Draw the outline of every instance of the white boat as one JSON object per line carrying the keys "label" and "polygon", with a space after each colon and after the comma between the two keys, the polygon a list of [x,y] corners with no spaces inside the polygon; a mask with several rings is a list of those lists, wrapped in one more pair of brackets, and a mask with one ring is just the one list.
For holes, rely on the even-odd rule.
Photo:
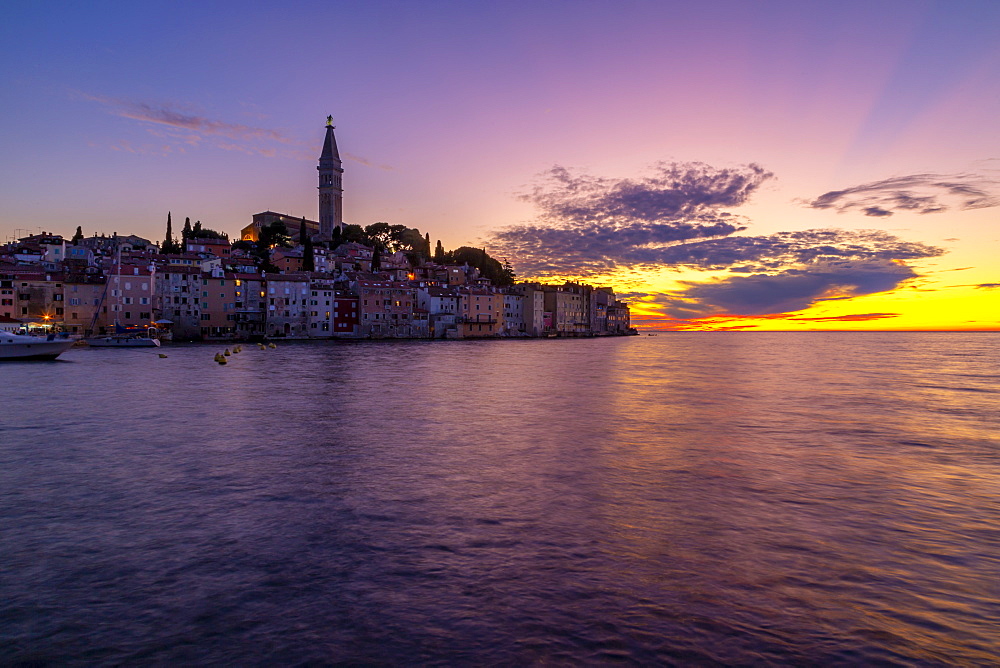
{"label": "white boat", "polygon": [[51,333],[45,336],[38,336],[0,331],[0,360],[29,360],[54,359],[75,344],[77,339],[71,339],[67,336]]}
{"label": "white boat", "polygon": [[148,329],[146,333],[125,330],[104,336],[93,337],[85,340],[89,345],[95,347],[158,347],[161,345],[159,340]]}

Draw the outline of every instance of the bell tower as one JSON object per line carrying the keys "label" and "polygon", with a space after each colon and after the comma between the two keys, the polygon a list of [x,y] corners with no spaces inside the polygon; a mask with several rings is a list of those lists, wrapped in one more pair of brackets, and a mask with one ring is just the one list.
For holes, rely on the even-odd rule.
{"label": "bell tower", "polygon": [[334,227],[343,227],[342,206],[343,191],[342,182],[343,168],[336,142],[332,116],[327,116],[325,140],[317,169],[319,174],[319,228],[320,236],[324,239],[331,239]]}

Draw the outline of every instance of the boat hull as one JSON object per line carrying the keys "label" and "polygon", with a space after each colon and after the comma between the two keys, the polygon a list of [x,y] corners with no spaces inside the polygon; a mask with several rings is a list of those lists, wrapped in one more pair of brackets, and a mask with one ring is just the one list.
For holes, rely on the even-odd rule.
{"label": "boat hull", "polygon": [[[24,342],[26,341],[6,342],[0,339],[0,361],[13,360],[17,361],[40,360],[53,360],[75,344],[75,340],[65,340],[47,341],[43,339],[38,341]],[[17,337],[20,339],[25,337]]]}
{"label": "boat hull", "polygon": [[93,347],[114,347],[149,348],[161,346],[159,340],[151,338],[144,338],[113,336],[87,338],[87,343]]}

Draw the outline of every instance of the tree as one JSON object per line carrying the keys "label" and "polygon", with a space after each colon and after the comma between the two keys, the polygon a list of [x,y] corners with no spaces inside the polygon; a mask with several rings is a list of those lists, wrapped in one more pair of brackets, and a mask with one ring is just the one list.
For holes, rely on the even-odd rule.
{"label": "tree", "polygon": [[491,281],[495,286],[502,287],[513,284],[514,275],[512,270],[507,272],[501,263],[488,255],[484,249],[468,247],[461,247],[453,252],[453,261],[458,264],[466,263],[479,269],[481,275]]}
{"label": "tree", "polygon": [[84,237],[82,231],[82,227],[78,226],[74,235],[71,240],[71,243],[74,245],[78,244],[82,241]]}
{"label": "tree", "polygon": [[168,211],[165,240],[164,241],[161,248],[161,252],[165,254],[173,254],[182,252],[178,243],[174,241],[172,234],[172,229],[171,212]]}
{"label": "tree", "polygon": [[392,240],[392,232],[391,227],[388,223],[382,222],[376,222],[365,227],[364,230],[369,242],[375,247],[380,247],[387,250]]}
{"label": "tree", "polygon": [[429,231],[425,237],[425,241],[423,250],[423,254],[425,258],[430,259],[431,255],[431,241]]}
{"label": "tree", "polygon": [[182,231],[182,239],[186,242],[188,238],[192,237],[192,228],[190,218],[186,216],[184,227]]}
{"label": "tree", "polygon": [[197,237],[201,237],[202,228],[201,221],[197,220],[192,229],[192,236]]}
{"label": "tree", "polygon": [[445,252],[442,244],[439,238],[437,242],[436,248],[434,254],[434,261],[439,264],[443,264],[445,261]]}
{"label": "tree", "polygon": [[269,225],[262,227],[259,233],[259,242],[263,247],[268,249],[274,246],[287,247],[291,247],[292,243],[285,223],[281,221],[277,221]]}
{"label": "tree", "polygon": [[303,271],[315,271],[315,254],[311,237],[307,234],[306,221],[303,217],[300,225],[299,238],[300,242],[303,246]]}
{"label": "tree", "polygon": [[336,248],[343,243],[343,234],[340,226],[335,226],[331,234],[331,238],[328,244],[328,246],[331,250]]}
{"label": "tree", "polygon": [[376,245],[373,250],[371,265],[372,272],[376,272],[380,271],[381,267],[381,261],[380,246]]}
{"label": "tree", "polygon": [[371,241],[364,228],[359,225],[345,224],[341,231],[341,243],[346,243],[350,242],[359,243],[371,246]]}
{"label": "tree", "polygon": [[516,278],[516,274],[513,269],[507,258],[504,258],[503,265],[502,264],[504,285],[508,286],[514,284]]}

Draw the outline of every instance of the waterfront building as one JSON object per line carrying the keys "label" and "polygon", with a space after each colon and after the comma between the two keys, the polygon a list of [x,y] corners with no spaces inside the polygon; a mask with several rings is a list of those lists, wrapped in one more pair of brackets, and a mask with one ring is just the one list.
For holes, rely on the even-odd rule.
{"label": "waterfront building", "polygon": [[333,335],[337,337],[350,338],[356,338],[361,336],[359,313],[359,297],[345,290],[337,290],[334,295],[333,312],[334,316],[333,327]]}
{"label": "waterfront building", "polygon": [[616,301],[614,291],[609,287],[601,287],[594,290],[592,294],[591,307],[591,332],[595,335],[605,335],[609,333],[608,322],[607,318],[608,310]]}
{"label": "waterfront building", "polygon": [[448,330],[455,332],[457,319],[460,312],[460,298],[455,288],[446,288],[435,286],[427,286],[416,289],[417,307],[428,314],[428,335],[433,338],[446,338]]}
{"label": "waterfront building", "polygon": [[107,304],[102,304],[102,298],[105,294],[106,280],[104,276],[98,273],[82,273],[78,274],[67,274],[63,285],[65,306],[63,322],[63,328],[73,334],[88,335],[107,327]]}
{"label": "waterfront building", "polygon": [[545,294],[540,283],[523,283],[512,287],[512,290],[519,292],[524,296],[524,303],[522,307],[522,316],[524,321],[525,333],[533,337],[539,337],[544,335],[546,330],[545,317]]}
{"label": "waterfront building", "polygon": [[413,315],[416,299],[416,288],[406,282],[386,280],[358,280],[353,286],[359,299],[360,335],[366,338],[410,338],[414,336]]}
{"label": "waterfront building", "polygon": [[311,280],[308,304],[309,316],[308,334],[310,338],[329,338],[333,335],[335,319],[333,305],[335,290],[335,282],[328,278],[318,278],[314,276]]}
{"label": "waterfront building", "polygon": [[234,325],[236,338],[243,340],[262,338],[266,332],[266,283],[263,277],[258,273],[250,273],[232,272],[235,291],[235,312]]}
{"label": "waterfront building", "polygon": [[468,286],[458,289],[460,316],[457,326],[459,338],[480,338],[497,336],[503,329],[503,295],[481,286]]}
{"label": "waterfront building", "polygon": [[189,340],[201,337],[200,294],[202,290],[202,273],[200,267],[164,263],[154,277],[155,292],[154,307],[155,320],[168,320],[172,337],[176,340]]}
{"label": "waterfront building", "polygon": [[616,301],[609,306],[607,312],[608,332],[617,335],[625,335],[629,333],[631,329],[630,318],[630,311],[627,304],[621,301]]}
{"label": "waterfront building", "polygon": [[545,311],[551,313],[551,322],[548,328],[551,332],[559,336],[576,336],[589,334],[589,292],[590,286],[584,286],[574,283],[567,283],[559,286],[543,285]]}
{"label": "waterfront building", "polygon": [[200,332],[203,339],[226,339],[233,338],[236,330],[236,279],[234,274],[227,274],[220,270],[213,274],[202,274],[201,280],[200,303],[201,310],[200,321]]}
{"label": "waterfront building", "polygon": [[502,295],[503,303],[503,307],[504,325],[501,331],[502,335],[507,336],[526,336],[526,325],[524,315],[524,310],[526,299],[524,295],[516,292],[507,292]]}
{"label": "waterfront building", "polygon": [[155,269],[153,265],[145,263],[137,264],[123,262],[108,276],[109,286],[105,300],[109,307],[108,329],[116,322],[122,326],[142,328],[151,326],[155,288]]}
{"label": "waterfront building", "polygon": [[298,274],[267,274],[266,279],[267,309],[266,330],[269,337],[308,338],[308,305],[310,276],[300,273]]}
{"label": "waterfront building", "polygon": [[64,319],[65,308],[63,278],[62,274],[43,271],[41,266],[8,267],[4,276],[10,280],[10,294],[4,294],[0,299],[4,305],[3,313],[11,312],[11,317],[16,317],[26,322],[40,322],[61,325]]}

